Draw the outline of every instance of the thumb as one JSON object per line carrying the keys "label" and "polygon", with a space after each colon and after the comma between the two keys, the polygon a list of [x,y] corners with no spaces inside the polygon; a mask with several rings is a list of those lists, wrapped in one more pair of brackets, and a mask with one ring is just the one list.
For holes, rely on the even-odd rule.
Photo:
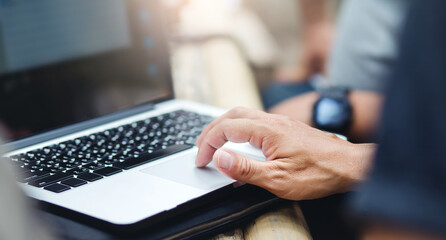
{"label": "thumb", "polygon": [[218,149],[214,154],[213,159],[214,165],[222,172],[228,176],[236,180],[255,185],[263,187],[267,178],[267,163],[257,161],[242,155],[233,152],[225,149]]}

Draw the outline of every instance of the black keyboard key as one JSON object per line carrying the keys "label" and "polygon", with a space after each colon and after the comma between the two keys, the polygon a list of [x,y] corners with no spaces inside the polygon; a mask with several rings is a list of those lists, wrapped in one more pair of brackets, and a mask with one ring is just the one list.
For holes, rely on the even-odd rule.
{"label": "black keyboard key", "polygon": [[99,160],[98,162],[103,164],[106,165],[110,165],[114,163],[119,161],[118,157],[117,159],[111,159],[113,160],[105,159]]}
{"label": "black keyboard key", "polygon": [[70,187],[60,184],[56,184],[58,183],[54,184],[44,187],[45,190],[48,190],[56,193],[60,193],[65,191],[71,189]]}
{"label": "black keyboard key", "polygon": [[73,187],[77,187],[82,185],[87,184],[87,181],[82,180],[77,178],[71,178],[63,181],[61,181],[61,185],[62,184]]}
{"label": "black keyboard key", "polygon": [[99,174],[105,176],[110,176],[117,173],[122,172],[122,170],[114,167],[104,167],[106,168],[102,168],[94,171],[94,173]]}
{"label": "black keyboard key", "polygon": [[[120,171],[116,169],[128,169],[145,163],[150,162],[171,154],[191,148],[188,144],[193,145],[197,137],[205,125],[211,121],[211,117],[188,112],[180,110],[155,117],[143,120],[74,139],[24,153],[12,156],[10,161],[24,174],[18,174],[18,181],[25,182],[38,187],[44,187],[60,181],[60,177],[78,175],[82,174],[86,181],[93,181],[102,176],[109,176]],[[91,175],[89,171],[100,174]]]}
{"label": "black keyboard key", "polygon": [[44,187],[53,183],[63,180],[72,176],[71,174],[67,173],[59,172],[59,173],[36,180],[30,182],[27,184],[41,188],[39,187]]}
{"label": "black keyboard key", "polygon": [[43,171],[29,171],[25,172],[18,175],[16,180],[19,182],[26,183],[34,180],[40,177],[45,177],[48,175],[49,177],[49,172]]}
{"label": "black keyboard key", "polygon": [[91,163],[84,165],[81,167],[86,168],[92,170],[94,170],[104,167],[104,164],[100,162],[91,162]]}
{"label": "black keyboard key", "polygon": [[126,170],[140,165],[146,163],[153,161],[166,156],[192,148],[192,145],[174,145],[167,147],[168,148],[158,150],[151,153],[144,153],[140,155],[137,157],[133,157],[125,159],[125,160],[126,161],[113,164],[113,166],[119,168],[124,169]]}
{"label": "black keyboard key", "polygon": [[72,168],[74,168],[78,166],[78,164],[70,163],[69,162],[62,164],[62,165],[69,169]]}
{"label": "black keyboard key", "polygon": [[90,171],[86,168],[85,168],[79,167],[81,168],[75,168],[65,171],[70,174],[79,175],[83,173],[87,173]]}
{"label": "black keyboard key", "polygon": [[53,173],[61,172],[62,171],[66,169],[62,167],[52,167],[51,169],[50,167],[50,172]]}
{"label": "black keyboard key", "polygon": [[102,176],[94,173],[83,173],[79,175],[78,176],[77,178],[87,181],[92,182],[103,178]]}

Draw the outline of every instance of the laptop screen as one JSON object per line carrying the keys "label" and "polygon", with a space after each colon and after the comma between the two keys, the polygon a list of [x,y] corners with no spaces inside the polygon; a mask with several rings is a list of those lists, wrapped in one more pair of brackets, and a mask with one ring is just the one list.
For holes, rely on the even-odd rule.
{"label": "laptop screen", "polygon": [[138,105],[173,96],[170,76],[169,59],[160,10],[156,0],[0,0],[0,134],[6,135],[9,140],[14,140],[59,127],[101,116]]}

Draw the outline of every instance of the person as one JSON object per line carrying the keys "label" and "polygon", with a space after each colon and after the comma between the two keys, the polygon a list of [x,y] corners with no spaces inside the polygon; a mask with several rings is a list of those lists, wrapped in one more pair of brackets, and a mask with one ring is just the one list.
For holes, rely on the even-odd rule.
{"label": "person", "polygon": [[[383,98],[383,91],[386,78],[395,61],[397,54],[397,43],[406,14],[409,0],[351,0],[343,2],[339,15],[338,28],[334,42],[334,46],[330,49],[331,43],[330,36],[334,34],[326,15],[321,9],[326,8],[327,0],[310,1],[306,0],[301,0],[304,12],[310,12],[304,15],[304,32],[303,57],[301,69],[307,69],[302,76],[295,76],[295,78],[308,78],[312,75],[318,73],[325,73],[327,80],[324,85],[316,85],[297,83],[274,83],[263,95],[265,107],[269,112],[289,116],[314,126],[313,115],[314,106],[320,97],[322,89],[333,87],[341,87],[349,89],[348,99],[352,109],[351,121],[348,132],[344,133],[353,141],[366,141],[372,139],[377,126]],[[317,41],[313,39],[326,39]]]}
{"label": "person", "polygon": [[[420,1],[414,0],[402,40],[400,55],[396,63],[387,92],[387,103],[384,111],[379,146],[375,157],[376,144],[354,144],[339,138],[335,135],[321,131],[288,117],[239,108],[232,110],[209,125],[200,136],[197,142],[199,149],[196,161],[198,167],[206,166],[211,160],[220,171],[234,179],[260,186],[283,198],[297,200],[318,198],[357,187],[359,182],[366,181],[359,188],[359,192],[352,201],[352,208],[365,224],[363,239],[446,239],[445,205],[446,193],[445,145],[446,97],[444,93],[446,89],[446,49],[442,47],[446,39],[446,30],[443,26],[446,21],[446,16],[442,11],[446,6],[446,2],[439,0]],[[267,158],[267,162],[258,162],[249,158],[221,148],[226,141],[241,142],[248,142],[261,149]],[[374,158],[376,159],[368,179],[364,180]]]}
{"label": "person", "polygon": [[[270,113],[288,116],[312,126],[316,126],[322,129],[343,134],[352,142],[363,142],[376,141],[374,134],[378,125],[387,77],[397,58],[398,41],[407,12],[410,0],[353,0],[343,1],[338,16],[337,28],[335,31],[327,10],[329,0],[300,0],[303,10],[304,35],[303,56],[301,69],[307,69],[304,75],[294,77],[304,79],[315,74],[324,74],[326,79],[323,85],[319,84],[297,82],[291,83],[274,83],[264,95],[264,99]],[[314,200],[301,201],[300,206],[306,217],[309,228],[315,239],[331,239],[335,236],[339,239],[357,239],[358,234],[349,221],[342,218],[345,206],[345,199],[349,198],[352,193],[348,192]],[[340,102],[329,110],[339,113],[326,120],[334,122],[337,126],[328,128],[319,122],[316,116],[324,116],[324,111],[329,112],[319,103],[325,100],[330,100],[334,98],[335,102]],[[330,48],[332,35],[334,35],[334,46]]]}

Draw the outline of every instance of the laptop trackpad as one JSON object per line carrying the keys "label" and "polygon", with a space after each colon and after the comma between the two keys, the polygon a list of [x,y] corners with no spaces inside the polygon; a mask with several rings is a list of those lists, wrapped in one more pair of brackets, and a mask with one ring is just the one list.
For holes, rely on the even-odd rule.
{"label": "laptop trackpad", "polygon": [[195,163],[196,153],[189,154],[183,155],[169,161],[143,169],[141,172],[159,177],[204,190],[213,190],[225,186],[235,181],[216,170],[212,163],[204,168],[196,168]]}

